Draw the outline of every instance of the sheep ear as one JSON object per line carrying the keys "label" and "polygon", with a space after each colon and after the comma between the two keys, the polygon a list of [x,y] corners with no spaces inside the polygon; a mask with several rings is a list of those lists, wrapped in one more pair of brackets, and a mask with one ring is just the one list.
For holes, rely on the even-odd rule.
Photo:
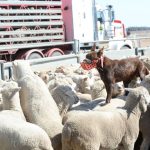
{"label": "sheep ear", "polygon": [[87,81],[88,79],[88,77],[86,77],[82,80]]}
{"label": "sheep ear", "polygon": [[34,71],[35,76],[36,75],[39,75],[39,72],[38,71]]}
{"label": "sheep ear", "polygon": [[124,88],[125,90],[125,96],[127,96],[130,92],[134,92],[134,89],[130,88]]}
{"label": "sheep ear", "polygon": [[96,43],[94,43],[92,49],[91,47],[91,51],[95,51],[96,47]]}
{"label": "sheep ear", "polygon": [[131,88],[125,88],[125,90],[129,92],[134,90]]}
{"label": "sheep ear", "polygon": [[17,61],[13,61],[12,63],[15,67],[16,66],[18,65]]}

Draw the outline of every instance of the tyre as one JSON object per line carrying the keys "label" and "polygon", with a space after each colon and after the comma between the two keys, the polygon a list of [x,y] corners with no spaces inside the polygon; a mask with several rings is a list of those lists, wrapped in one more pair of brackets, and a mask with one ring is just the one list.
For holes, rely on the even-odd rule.
{"label": "tyre", "polygon": [[27,57],[24,59],[29,59],[27,60],[34,59],[43,58],[43,57],[40,53],[34,52],[32,53]]}

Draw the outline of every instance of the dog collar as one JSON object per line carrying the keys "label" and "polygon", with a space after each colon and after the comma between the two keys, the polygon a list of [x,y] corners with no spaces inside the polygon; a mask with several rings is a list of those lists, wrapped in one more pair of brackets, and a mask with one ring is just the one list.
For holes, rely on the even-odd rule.
{"label": "dog collar", "polygon": [[99,61],[100,63],[100,68],[103,68],[103,64],[104,60],[103,62],[104,58],[102,55],[98,60],[93,60],[91,64],[89,64],[85,62],[84,61],[80,63],[81,67],[85,70],[90,70],[94,68],[98,68]]}
{"label": "dog collar", "polygon": [[104,57],[102,56],[98,59],[97,66],[98,68],[99,66],[98,65],[100,64],[100,68],[103,68],[104,66]]}

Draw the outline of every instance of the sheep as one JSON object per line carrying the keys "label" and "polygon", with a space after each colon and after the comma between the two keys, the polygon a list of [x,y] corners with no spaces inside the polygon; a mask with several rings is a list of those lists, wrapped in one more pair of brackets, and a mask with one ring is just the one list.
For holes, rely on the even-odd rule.
{"label": "sheep", "polygon": [[[139,125],[141,133],[142,133],[142,139],[144,139],[139,141],[141,142],[142,140],[141,148],[139,149],[144,150],[148,150],[150,147],[150,141],[149,143],[150,136],[149,127],[150,121],[149,116],[150,118],[150,105],[147,110],[142,116],[140,119]],[[150,94],[150,75],[149,75],[147,76],[146,76],[144,80],[141,81],[140,85],[146,87]],[[139,139],[141,138],[140,136]]]}
{"label": "sheep", "polygon": [[122,146],[122,149],[129,150],[133,150],[134,146],[134,144],[138,136],[139,130],[139,121],[141,114],[147,110],[147,106],[150,102],[150,96],[147,90],[143,87],[138,87],[134,89],[130,89],[130,91],[126,99],[126,102],[123,108],[119,108],[112,111],[81,111],[74,113],[74,117],[70,117],[64,125],[62,133],[62,150],[88,150],[109,149],[115,149],[121,146]]}
{"label": "sheep", "polygon": [[91,94],[85,94],[78,92],[76,94],[78,97],[81,103],[86,103],[92,101],[92,99]]}
{"label": "sheep", "polygon": [[150,70],[150,57],[146,56],[141,56],[140,59],[143,63],[144,61],[144,65]]}
{"label": "sheep", "polygon": [[140,119],[140,123],[139,124],[140,130],[142,134],[143,140],[141,145],[140,150],[149,150],[150,146],[150,131],[149,127],[150,123],[150,105],[147,109],[147,110],[142,116]]}
{"label": "sheep", "polygon": [[105,103],[105,98],[101,97],[99,98],[86,103],[82,103],[77,105],[73,105],[67,113],[63,118],[62,122],[64,125],[66,121],[67,123],[68,118],[72,117],[73,115],[74,117],[74,113],[76,113],[78,111],[101,111],[114,110],[114,109],[123,107],[125,104],[125,100],[117,98],[112,99],[111,101],[112,102],[106,105],[104,105]]}
{"label": "sheep", "polygon": [[50,94],[52,90],[56,87],[60,85],[66,85],[71,86],[74,90],[76,87],[76,85],[70,77],[67,77],[63,75],[63,76],[58,75],[56,74],[53,79],[48,82],[47,84],[47,88],[48,87]]}
{"label": "sheep", "polygon": [[52,97],[47,87],[42,79],[36,75],[35,75],[30,66],[29,62],[24,60],[16,60],[12,63],[13,73],[13,78],[17,81],[19,86],[21,87],[20,94],[21,105],[27,121],[38,125],[44,129],[47,133],[51,139],[54,150],[61,150],[61,135],[63,126],[61,122],[62,122],[61,116],[59,115],[59,111],[56,103]]}
{"label": "sheep", "polygon": [[26,122],[20,103],[19,93],[20,87],[18,87],[17,83],[13,81],[9,81],[11,82],[5,82],[0,88],[0,93],[2,94],[3,102],[3,111],[0,112],[0,149],[3,150],[53,150],[50,139],[49,138],[47,134],[43,129],[36,125]]}
{"label": "sheep", "polygon": [[107,96],[107,92],[106,91],[105,86],[102,80],[99,80],[95,82],[91,89],[91,95],[92,99],[95,99],[101,97],[106,97]]}
{"label": "sheep", "polygon": [[[107,95],[106,89],[104,84],[102,80],[97,80],[97,82],[96,80],[91,88],[91,93],[92,99],[95,99],[101,97],[106,97]],[[113,86],[113,90],[112,97],[114,98],[123,94],[124,93],[124,89],[123,82],[117,82],[119,83],[115,83]]]}
{"label": "sheep", "polygon": [[146,88],[149,92],[150,94],[150,75],[148,75],[144,78],[145,79],[140,82],[140,86],[142,86]]}
{"label": "sheep", "polygon": [[66,112],[70,109],[72,105],[77,103],[79,100],[79,99],[76,94],[76,92],[69,86],[65,85],[62,85],[58,86],[54,89],[52,91],[52,96],[54,99],[59,109],[59,112],[62,117],[66,114]]}

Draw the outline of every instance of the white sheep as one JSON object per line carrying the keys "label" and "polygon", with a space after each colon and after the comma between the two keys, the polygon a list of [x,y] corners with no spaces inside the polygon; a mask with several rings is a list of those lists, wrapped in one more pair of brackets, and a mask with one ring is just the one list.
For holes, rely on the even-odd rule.
{"label": "white sheep", "polygon": [[55,150],[61,150],[61,139],[62,127],[63,127],[61,122],[62,122],[61,116],[59,114],[59,110],[47,87],[43,80],[41,78],[34,74],[29,64],[29,62],[22,60],[17,60],[13,62],[13,76],[16,81],[17,81],[19,86],[21,87],[20,94],[21,105],[26,118],[29,122],[36,124],[43,128],[47,133],[52,141],[52,145]]}
{"label": "white sheep", "polygon": [[[96,80],[91,88],[91,93],[92,99],[96,99],[100,97],[105,97],[106,99],[107,94],[105,86],[102,80],[97,80],[97,82]],[[119,83],[115,83],[113,86],[113,90],[112,97],[114,98],[116,97],[124,94],[124,89],[123,82],[117,82]]]}
{"label": "white sheep", "polygon": [[76,85],[70,77],[65,77],[67,76],[60,74],[62,75],[58,74],[54,74],[56,75],[52,78],[54,79],[49,80],[49,83],[48,81],[47,86],[51,94],[51,91],[55,88],[60,85],[66,85],[71,86],[74,90],[76,87]]}
{"label": "white sheep", "polygon": [[76,94],[78,97],[81,103],[86,103],[92,101],[92,99],[91,94],[86,94],[78,92]]}
{"label": "white sheep", "polygon": [[63,125],[70,117],[74,116],[74,112],[75,113],[78,111],[103,111],[114,110],[114,109],[123,107],[125,104],[125,100],[117,98],[115,98],[110,101],[112,102],[106,105],[105,104],[105,98],[101,98],[103,97],[96,99],[86,103],[82,103],[77,105],[73,105],[73,106],[67,113],[63,118]]}
{"label": "white sheep", "polygon": [[144,81],[143,79],[140,83],[140,86],[144,86],[149,92],[150,94],[150,75],[146,75],[148,76],[145,76]]}
{"label": "white sheep", "polygon": [[[148,150],[150,146],[150,132],[149,128],[150,120],[150,105],[147,110],[142,116],[140,120],[139,126],[140,128],[140,130],[142,134],[143,140],[141,146],[141,148],[139,149],[144,150]],[[148,75],[148,77],[147,75],[143,81],[141,81],[140,85],[144,86],[149,92],[150,94],[150,75]]]}
{"label": "white sheep", "polygon": [[52,90],[51,95],[52,93],[52,96],[54,99],[59,109],[60,115],[63,117],[66,113],[72,106],[72,105],[77,103],[79,100],[79,99],[76,94],[76,93],[70,86],[66,85],[60,85],[58,86]]}
{"label": "white sheep", "polygon": [[139,120],[142,112],[144,112],[147,110],[147,106],[150,102],[150,96],[147,90],[143,87],[138,87],[138,88],[130,90],[129,94],[126,99],[126,102],[124,108],[116,109],[112,111],[81,111],[74,113],[74,117],[70,117],[65,124],[62,133],[62,150],[88,150],[111,149],[115,149],[121,146],[123,147],[121,149],[129,150],[133,150],[134,148],[134,144],[138,136],[139,130]]}
{"label": "white sheep", "polygon": [[18,87],[17,83],[12,81],[10,82],[5,82],[0,88],[0,93],[2,94],[3,102],[3,111],[0,112],[0,149],[3,150],[53,150],[52,145],[51,147],[51,142],[47,134],[43,129],[36,125],[26,122],[20,103],[19,93],[20,87]]}
{"label": "white sheep", "polygon": [[142,134],[143,140],[141,145],[140,150],[149,150],[150,144],[150,131],[149,127],[150,123],[150,105],[147,110],[140,119],[140,123],[139,124],[140,130]]}

